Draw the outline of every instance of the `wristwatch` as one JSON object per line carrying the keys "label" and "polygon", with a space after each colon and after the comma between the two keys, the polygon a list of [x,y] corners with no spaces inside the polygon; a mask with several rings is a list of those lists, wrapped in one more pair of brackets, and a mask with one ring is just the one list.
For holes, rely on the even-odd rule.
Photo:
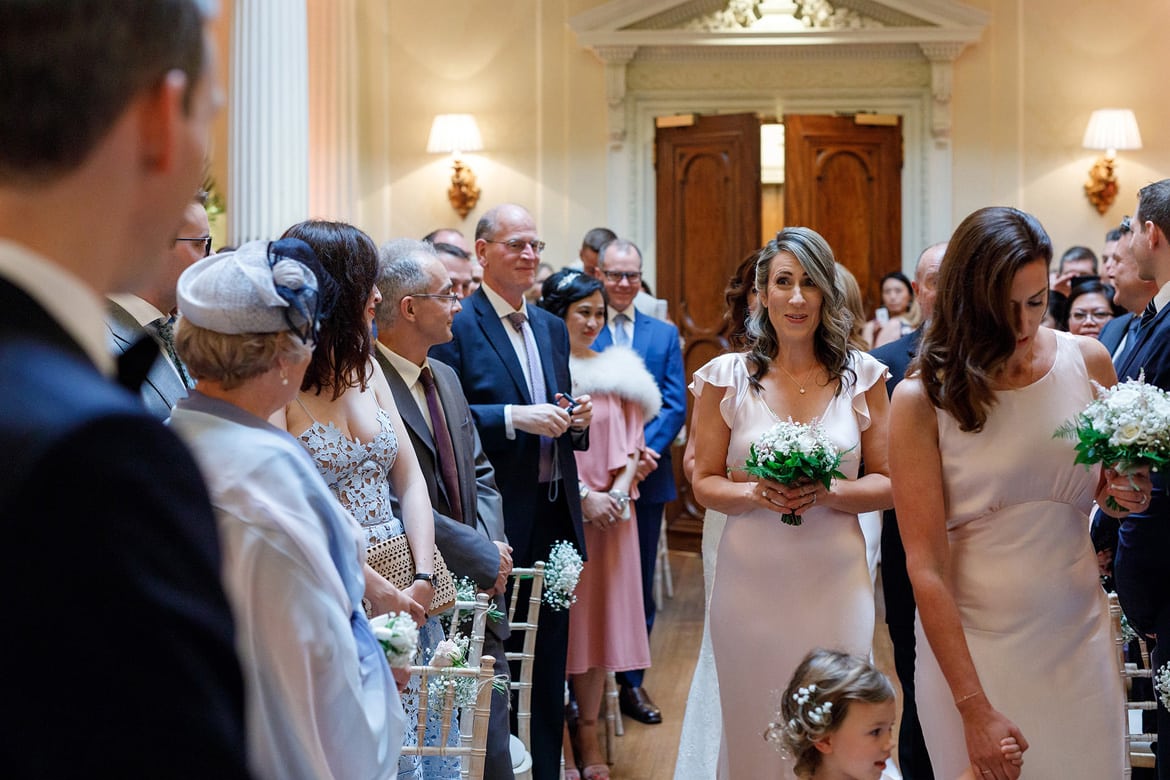
{"label": "wristwatch", "polygon": [[433,583],[433,574],[427,573],[415,572],[413,579],[415,581],[422,581],[429,582]]}

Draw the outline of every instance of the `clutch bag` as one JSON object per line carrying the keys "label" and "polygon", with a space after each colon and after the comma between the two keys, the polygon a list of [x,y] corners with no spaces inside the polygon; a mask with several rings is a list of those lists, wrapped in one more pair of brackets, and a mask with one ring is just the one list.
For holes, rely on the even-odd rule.
{"label": "clutch bag", "polygon": [[[370,546],[367,550],[367,563],[377,572],[400,590],[404,590],[413,584],[416,567],[406,534],[401,534]],[[456,591],[453,577],[436,545],[434,549],[432,584],[434,588],[434,598],[428,608],[428,614],[438,614],[452,607],[456,600]]]}

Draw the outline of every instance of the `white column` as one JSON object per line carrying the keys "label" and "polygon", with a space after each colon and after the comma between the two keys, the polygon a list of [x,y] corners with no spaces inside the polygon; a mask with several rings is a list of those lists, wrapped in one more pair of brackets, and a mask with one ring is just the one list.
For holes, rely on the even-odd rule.
{"label": "white column", "polygon": [[231,110],[229,125],[229,242],[237,245],[253,239],[276,239],[287,227],[308,217],[308,50],[305,0],[246,0],[235,3],[232,35]]}
{"label": "white column", "polygon": [[307,0],[309,27],[309,101],[310,107],[309,142],[309,210],[312,217],[353,222],[356,218],[358,140],[357,123],[357,98],[358,84],[356,0]]}

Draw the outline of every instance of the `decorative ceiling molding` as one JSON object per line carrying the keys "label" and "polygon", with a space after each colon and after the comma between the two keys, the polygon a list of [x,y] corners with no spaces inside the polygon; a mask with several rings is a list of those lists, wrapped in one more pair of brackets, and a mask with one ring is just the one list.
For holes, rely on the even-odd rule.
{"label": "decorative ceiling molding", "polygon": [[778,61],[918,59],[921,55],[920,45],[910,44],[868,44],[862,45],[768,47],[726,47],[696,46],[642,47],[637,49],[637,62],[734,61]]}

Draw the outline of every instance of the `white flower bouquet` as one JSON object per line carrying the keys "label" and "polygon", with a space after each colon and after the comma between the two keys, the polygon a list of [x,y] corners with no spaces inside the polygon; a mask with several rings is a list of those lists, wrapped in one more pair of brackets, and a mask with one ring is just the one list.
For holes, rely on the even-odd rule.
{"label": "white flower bouquet", "polygon": [[393,668],[409,668],[413,663],[418,650],[419,632],[415,623],[408,613],[400,612],[377,616],[369,620],[376,638],[382,646],[389,664]]}
{"label": "white flower bouquet", "polygon": [[559,611],[569,608],[576,600],[575,592],[583,567],[583,560],[574,546],[567,541],[562,540],[552,546],[545,570],[543,596],[544,602],[553,609]]}
{"label": "white flower bouquet", "polygon": [[[1094,382],[1097,396],[1074,418],[1057,429],[1056,436],[1075,440],[1076,461],[1089,467],[1098,463],[1116,467],[1120,473],[1125,474],[1140,466],[1149,466],[1152,471],[1157,471],[1170,462],[1170,397],[1165,390],[1144,382],[1144,372],[1135,380],[1128,380],[1108,389]],[[1117,510],[1122,508],[1111,497],[1106,500],[1107,508]]]}
{"label": "white flower bouquet", "polygon": [[[478,680],[473,676],[449,674],[448,669],[467,669],[470,641],[469,637],[456,633],[449,639],[442,640],[435,648],[429,662],[431,666],[441,670],[430,677],[428,685],[428,698],[434,707],[445,698],[447,689],[453,690],[455,708],[465,708],[474,705],[480,689]],[[491,679],[492,686],[501,692],[505,692],[508,679],[503,676],[496,676]]]}
{"label": "white flower bouquet", "polygon": [[[790,419],[778,422],[750,446],[744,469],[747,474],[792,486],[804,478],[822,483],[828,490],[834,478],[846,478],[839,470],[843,454],[837,448],[815,419],[809,424],[796,423]],[[797,526],[802,525],[802,518],[792,513],[784,513],[780,519],[787,524]]]}
{"label": "white flower bouquet", "polygon": [[1160,701],[1165,708],[1170,709],[1170,664],[1163,664],[1154,676],[1154,687]]}

